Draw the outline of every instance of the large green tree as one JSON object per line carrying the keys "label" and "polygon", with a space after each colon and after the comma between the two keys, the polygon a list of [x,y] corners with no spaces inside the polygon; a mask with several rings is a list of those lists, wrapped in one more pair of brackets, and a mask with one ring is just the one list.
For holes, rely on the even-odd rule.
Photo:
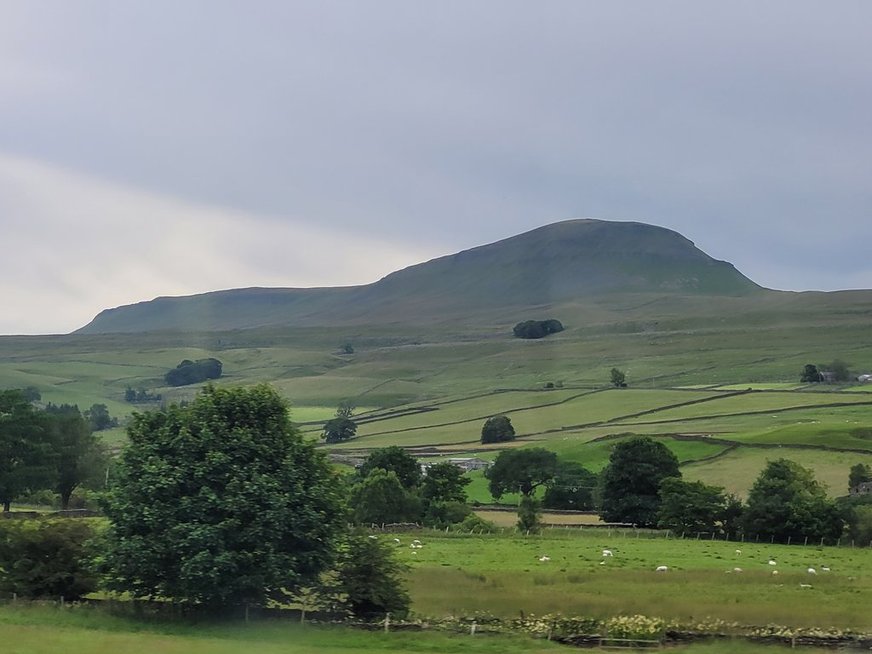
{"label": "large green tree", "polygon": [[219,389],[209,386],[187,406],[136,414],[128,430],[130,444],[124,451],[104,508],[110,521],[106,539],[104,562],[109,587],[136,597],[156,597],[202,606],[219,608],[286,600],[299,586],[311,583],[334,559],[335,545],[345,522],[340,493],[341,483],[324,456],[305,441],[289,420],[287,405],[271,387],[261,385],[250,388]]}
{"label": "large green tree", "polygon": [[655,526],[660,505],[660,484],[665,478],[681,476],[677,457],[663,444],[649,437],[644,436],[631,438],[616,445],[611,453],[609,463],[603,472],[602,500],[601,515],[605,521],[631,523],[645,527]]}
{"label": "large green tree", "polygon": [[24,492],[51,487],[55,476],[55,456],[44,416],[27,401],[21,392],[16,390],[0,391],[0,502],[5,513],[10,510],[11,502]]}
{"label": "large green tree", "polygon": [[378,469],[395,472],[403,487],[407,489],[417,488],[421,481],[422,477],[420,465],[416,459],[404,449],[398,446],[390,446],[372,451],[360,466],[358,473],[361,478],[368,476],[373,470]]}
{"label": "large green tree", "polygon": [[531,496],[537,488],[550,482],[557,475],[558,464],[556,454],[542,448],[504,450],[499,453],[493,464],[488,468],[485,474],[489,481],[489,490],[494,498],[499,499],[504,493],[520,493],[525,496]]}
{"label": "large green tree", "polygon": [[357,424],[348,417],[338,416],[327,421],[323,428],[323,437],[328,444],[338,443],[353,438],[356,434]]}
{"label": "large green tree", "polygon": [[676,478],[667,478],[662,481],[660,487],[661,502],[657,515],[658,527],[680,532],[709,532],[720,531],[726,518],[728,499],[722,488],[707,485],[699,481],[689,482]]}
{"label": "large green tree", "polygon": [[487,419],[483,425],[481,432],[481,443],[485,444],[492,443],[509,441],[515,439],[515,431],[510,419],[504,415],[497,415]]}
{"label": "large green tree", "polygon": [[829,499],[823,486],[816,480],[812,471],[790,460],[778,459],[767,463],[749,492],[742,522],[746,535],[768,537],[783,540],[788,538],[835,539],[841,535],[845,524],[843,512],[833,500]]}
{"label": "large green tree", "polygon": [[364,534],[351,534],[341,549],[336,574],[336,584],[334,592],[339,603],[355,616],[367,618],[381,617],[388,613],[401,619],[407,614],[411,603],[405,584],[406,567],[397,560],[395,548],[381,540]]}
{"label": "large green tree", "polygon": [[88,482],[96,482],[105,471],[108,464],[108,458],[98,437],[92,431],[90,425],[75,405],[57,405],[49,404],[45,410],[46,425],[55,455],[55,462],[57,473],[55,481],[55,491],[60,495],[61,509],[67,509],[73,492],[76,488]]}
{"label": "large green tree", "polygon": [[395,471],[377,468],[352,487],[349,501],[355,522],[359,524],[377,524],[411,522],[416,521],[421,513],[421,502],[415,491],[405,488]]}
{"label": "large green tree", "polygon": [[594,493],[598,484],[598,477],[578,463],[570,461],[559,461],[554,478],[547,485],[542,504],[543,508],[565,510],[588,510],[594,507]]}

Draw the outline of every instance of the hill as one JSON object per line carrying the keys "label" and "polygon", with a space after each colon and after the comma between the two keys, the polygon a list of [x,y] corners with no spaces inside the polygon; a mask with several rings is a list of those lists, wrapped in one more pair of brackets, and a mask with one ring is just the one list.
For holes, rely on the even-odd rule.
{"label": "hill", "polygon": [[743,296],[760,292],[761,288],[726,262],[714,260],[675,231],[640,223],[585,220],[557,222],[510,238],[399,270],[370,285],[351,287],[299,289],[289,288],[254,288],[227,290],[185,297],[162,297],[151,301],[105,310],[76,333],[91,334],[165,330],[188,331],[214,331],[287,325],[304,326],[343,324],[429,323],[462,318],[475,324],[506,307],[530,307],[582,301],[600,305],[608,296],[644,293],[679,295]]}

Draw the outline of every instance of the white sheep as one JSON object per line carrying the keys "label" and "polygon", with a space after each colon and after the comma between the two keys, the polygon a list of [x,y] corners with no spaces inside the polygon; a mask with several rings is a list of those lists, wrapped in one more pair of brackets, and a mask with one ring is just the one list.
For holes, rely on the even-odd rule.
{"label": "white sheep", "polygon": [[667,572],[668,570],[668,566],[664,565],[659,565],[661,566],[656,567],[655,572]]}
{"label": "white sheep", "polygon": [[743,571],[743,569],[739,567],[735,567],[734,569],[733,567],[733,572],[738,573],[744,572]]}
{"label": "white sheep", "polygon": [[771,559],[768,561],[768,565],[774,566],[777,565],[776,561]]}
{"label": "white sheep", "polygon": [[826,566],[822,566],[821,570],[824,572],[830,572],[830,567]]}
{"label": "white sheep", "polygon": [[613,553],[611,550],[607,549],[603,549],[602,552],[602,556],[605,557],[613,557]]}
{"label": "white sheep", "polygon": [[401,542],[399,538],[394,538],[393,540],[397,545],[401,544]]}
{"label": "white sheep", "polygon": [[813,567],[809,567],[807,570],[807,573],[811,575],[816,575],[817,573],[817,572]]}
{"label": "white sheep", "polygon": [[740,549],[736,549],[735,552],[736,555],[740,555],[742,554],[742,550]]}
{"label": "white sheep", "polygon": [[544,555],[539,558],[540,563],[541,562],[546,562],[551,560],[549,556],[545,555]]}
{"label": "white sheep", "polygon": [[779,574],[778,570],[773,570],[772,573],[772,575],[777,575]]}
{"label": "white sheep", "polygon": [[809,589],[813,587],[811,586],[813,585],[809,584],[800,583],[799,586],[804,589]]}

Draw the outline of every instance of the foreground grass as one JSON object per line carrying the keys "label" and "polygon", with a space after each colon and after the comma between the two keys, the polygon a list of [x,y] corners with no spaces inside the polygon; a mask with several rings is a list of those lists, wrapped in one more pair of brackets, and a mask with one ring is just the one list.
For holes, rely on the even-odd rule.
{"label": "foreground grass", "polygon": [[[519,635],[459,635],[431,632],[382,633],[361,631],[348,628],[303,626],[285,622],[255,622],[249,625],[237,623],[211,624],[160,623],[136,621],[110,615],[100,610],[81,608],[58,609],[38,606],[0,607],[0,640],[5,654],[96,654],[120,652],[127,654],[233,654],[256,651],[260,654],[348,654],[352,652],[391,652],[397,654],[440,652],[451,654],[481,653],[534,654],[567,651],[565,647],[546,641]],[[788,649],[769,645],[756,645],[738,640],[695,644],[673,650],[684,654],[775,654]],[[811,654],[825,650],[805,649]]]}
{"label": "foreground grass", "polygon": [[256,651],[260,654],[302,654],[312,652],[323,654],[347,654],[351,652],[395,652],[399,654],[422,652],[521,653],[551,652],[560,649],[558,645],[521,636],[490,635],[477,637],[439,633],[394,633],[370,632],[338,627],[317,627],[274,621],[251,623],[198,624],[142,622],[109,615],[99,610],[77,608],[63,610],[40,607],[6,607],[0,607],[0,640],[4,654],[96,654],[115,652],[130,654],[233,654]]}

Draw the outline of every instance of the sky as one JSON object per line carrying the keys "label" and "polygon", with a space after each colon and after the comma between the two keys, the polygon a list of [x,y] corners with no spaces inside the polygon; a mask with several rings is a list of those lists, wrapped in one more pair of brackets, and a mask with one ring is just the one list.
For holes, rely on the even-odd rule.
{"label": "sky", "polygon": [[680,1],[346,0],[201,0],[0,0],[0,334],[66,333],[85,324],[102,309],[161,297],[248,286],[311,287],[370,283],[401,267],[507,237],[559,220],[582,217],[645,222],[677,230],[714,258],[728,260],[758,284],[784,290],[872,289],[872,2],[858,1]]}

